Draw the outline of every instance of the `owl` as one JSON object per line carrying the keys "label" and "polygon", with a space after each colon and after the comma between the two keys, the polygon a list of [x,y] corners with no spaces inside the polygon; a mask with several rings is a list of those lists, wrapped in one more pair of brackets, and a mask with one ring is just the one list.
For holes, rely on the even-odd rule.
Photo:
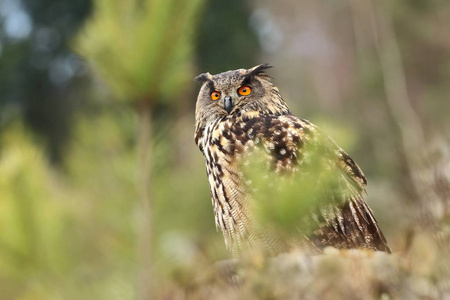
{"label": "owl", "polygon": [[[391,252],[387,242],[364,198],[367,179],[353,159],[313,124],[292,114],[269,75],[264,71],[272,66],[265,64],[248,69],[238,69],[214,75],[202,73],[194,79],[202,83],[196,103],[195,119],[195,142],[204,156],[215,218],[216,227],[221,229],[227,249],[237,255],[247,250],[257,249],[268,255],[298,251],[308,254],[320,253],[329,246],[341,249],[360,248],[369,250]],[[255,221],[261,196],[258,190],[270,191],[270,201],[274,206],[284,194],[282,189],[290,188],[298,198],[290,210],[307,211],[299,214],[298,222],[295,226],[295,234],[285,235],[276,223],[267,224]],[[257,172],[261,179],[257,185],[246,168],[252,160],[263,165]]]}

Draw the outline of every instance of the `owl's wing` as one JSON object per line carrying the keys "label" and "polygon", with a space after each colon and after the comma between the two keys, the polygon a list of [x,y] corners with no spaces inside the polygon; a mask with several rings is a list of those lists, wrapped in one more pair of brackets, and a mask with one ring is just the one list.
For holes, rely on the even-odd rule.
{"label": "owl's wing", "polygon": [[262,145],[272,160],[272,167],[276,173],[288,173],[292,172],[302,174],[306,172],[306,177],[314,172],[318,182],[323,181],[321,173],[317,174],[314,170],[328,170],[324,173],[336,177],[332,187],[318,185],[317,189],[330,188],[329,196],[311,211],[308,222],[315,224],[314,229],[305,236],[313,246],[319,250],[329,246],[340,248],[363,248],[390,252],[387,242],[366,202],[363,197],[367,180],[362,171],[349,155],[337,146],[335,142],[325,135],[314,125],[307,121],[291,115],[264,116],[252,126],[258,133]]}

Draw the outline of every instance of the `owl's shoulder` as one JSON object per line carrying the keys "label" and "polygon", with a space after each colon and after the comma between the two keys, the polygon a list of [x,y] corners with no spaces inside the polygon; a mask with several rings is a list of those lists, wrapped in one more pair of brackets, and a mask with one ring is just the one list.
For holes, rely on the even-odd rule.
{"label": "owl's shoulder", "polygon": [[313,139],[317,131],[316,126],[306,120],[298,118],[290,114],[280,115],[268,115],[253,111],[233,116],[224,117],[208,124],[203,128],[197,128],[195,138],[196,144],[200,147],[207,145],[226,145],[230,144],[244,146],[248,144],[261,144],[265,147],[273,150],[277,148],[283,152],[282,148],[290,149],[292,151],[297,151],[299,146],[302,146],[304,142]]}
{"label": "owl's shoulder", "polygon": [[273,158],[278,168],[282,170],[286,167],[293,166],[304,163],[310,158],[314,151],[320,155],[328,164],[337,166],[343,173],[349,182],[356,184],[358,190],[362,191],[367,183],[367,179],[360,168],[352,158],[329,137],[320,130],[317,126],[305,119],[301,119],[291,114],[285,114],[283,115],[267,115],[255,116],[248,118],[244,115],[241,122],[237,122],[244,132],[248,134],[253,135],[253,139],[264,147],[265,151]]}
{"label": "owl's shoulder", "polygon": [[307,162],[313,151],[318,151],[329,165],[335,165],[342,170],[347,179],[355,184],[360,191],[364,189],[367,179],[359,167],[350,156],[316,126],[307,120],[299,118],[291,114],[273,115],[263,114],[253,111],[234,116],[227,116],[210,123],[196,133],[196,142],[204,154],[210,150],[210,156],[227,156],[229,160],[241,157],[256,147],[263,148],[276,167],[275,169],[281,171],[296,170],[296,166]]}
{"label": "owl's shoulder", "polygon": [[224,120],[223,125],[218,126],[219,131],[224,128],[230,130],[238,136],[246,136],[249,138],[253,138],[257,136],[265,138],[269,138],[277,136],[284,137],[294,136],[299,141],[303,139],[308,139],[313,136],[317,129],[313,124],[306,120],[297,118],[297,117],[291,114],[269,115],[256,112],[248,112],[238,116]]}

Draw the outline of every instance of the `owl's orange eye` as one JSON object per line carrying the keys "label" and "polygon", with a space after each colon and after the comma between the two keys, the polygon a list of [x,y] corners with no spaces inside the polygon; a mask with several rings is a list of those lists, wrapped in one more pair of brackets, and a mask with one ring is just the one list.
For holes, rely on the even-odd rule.
{"label": "owl's orange eye", "polygon": [[221,93],[217,91],[215,91],[211,93],[211,99],[215,101],[219,99],[221,95]]}
{"label": "owl's orange eye", "polygon": [[251,87],[246,85],[243,86],[238,89],[238,91],[239,95],[244,96],[249,95],[251,92]]}

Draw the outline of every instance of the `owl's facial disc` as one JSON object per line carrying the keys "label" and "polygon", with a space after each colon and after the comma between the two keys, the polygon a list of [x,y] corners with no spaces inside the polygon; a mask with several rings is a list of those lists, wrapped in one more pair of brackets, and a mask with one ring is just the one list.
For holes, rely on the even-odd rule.
{"label": "owl's facial disc", "polygon": [[[196,108],[196,119],[198,124],[204,125],[223,117],[228,116],[239,115],[251,111],[257,111],[262,112],[269,111],[266,104],[278,101],[278,98],[268,101],[268,97],[273,94],[272,90],[274,89],[269,76],[264,74],[264,70],[271,67],[268,64],[256,66],[250,69],[240,69],[228,71],[213,75],[209,73],[203,73],[196,77],[195,80],[203,83],[197,99]],[[280,104],[278,107],[284,105]]]}

